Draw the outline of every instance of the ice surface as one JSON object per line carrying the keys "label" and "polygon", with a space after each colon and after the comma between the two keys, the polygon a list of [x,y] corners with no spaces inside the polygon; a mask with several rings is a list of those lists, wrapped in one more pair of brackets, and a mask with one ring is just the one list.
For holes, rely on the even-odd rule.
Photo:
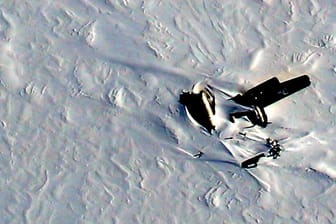
{"label": "ice surface", "polygon": [[[332,0],[304,0],[292,1],[268,0],[218,1],[214,0],[184,1],[77,0],[61,1],[40,0],[36,1],[1,1],[0,6],[0,173],[0,223],[335,223],[336,171],[335,159],[336,69],[336,3]],[[310,87],[278,103],[266,108],[271,124],[266,129],[254,128],[245,130],[251,135],[283,139],[284,150],[278,160],[262,159],[256,169],[244,170],[239,165],[241,160],[264,149],[262,144],[237,138],[237,133],[249,123],[242,121],[232,124],[226,119],[224,110],[220,115],[217,133],[210,136],[191,124],[178,100],[180,91],[204,80],[233,92],[240,92],[274,76],[285,80],[308,73],[313,83]],[[191,155],[201,150],[206,154],[199,159],[193,159]]]}

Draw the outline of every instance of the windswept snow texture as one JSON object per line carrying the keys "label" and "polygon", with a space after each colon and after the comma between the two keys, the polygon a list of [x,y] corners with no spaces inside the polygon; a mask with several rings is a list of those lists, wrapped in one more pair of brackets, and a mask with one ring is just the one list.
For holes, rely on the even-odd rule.
{"label": "windswept snow texture", "polygon": [[[46,0],[9,0],[0,2],[0,173],[0,223],[220,223],[336,223],[336,147],[336,2],[332,0],[226,0],[62,0],[58,1]],[[274,76],[283,81],[308,73],[312,81],[312,86],[266,109],[271,123],[265,130],[257,127],[241,130],[250,124],[243,120],[231,123],[225,118],[225,110],[217,114],[219,123],[217,133],[211,136],[189,122],[183,107],[177,102],[181,89],[190,89],[195,82],[207,81],[221,88],[238,93]],[[246,170],[239,165],[242,160],[264,149],[262,144],[237,137],[240,130],[252,136],[271,137],[279,139],[285,150],[277,160],[262,158],[257,168]],[[201,150],[205,153],[201,159],[193,159],[191,155]]]}

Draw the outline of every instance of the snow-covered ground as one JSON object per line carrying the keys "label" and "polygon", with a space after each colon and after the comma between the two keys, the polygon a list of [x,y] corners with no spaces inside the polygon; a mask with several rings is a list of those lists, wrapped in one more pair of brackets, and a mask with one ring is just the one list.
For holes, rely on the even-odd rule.
{"label": "snow-covered ground", "polygon": [[[0,174],[0,223],[243,223],[336,223],[336,170],[336,118],[336,2],[332,0],[202,0],[58,0],[6,0],[0,2]],[[281,143],[286,149],[277,160],[262,159],[257,168],[246,170],[239,166],[240,161],[260,149],[262,144],[238,138],[237,134],[246,123],[242,121],[232,124],[220,113],[221,123],[216,134],[210,136],[191,124],[178,100],[180,91],[191,87],[196,82],[206,80],[219,87],[238,93],[274,76],[285,80],[308,73],[313,83],[310,87],[266,109],[272,124],[265,129],[256,127],[245,131],[252,136],[270,137],[284,139]],[[195,160],[190,156],[200,150],[205,153],[204,157]],[[224,139],[234,135],[232,140]]]}

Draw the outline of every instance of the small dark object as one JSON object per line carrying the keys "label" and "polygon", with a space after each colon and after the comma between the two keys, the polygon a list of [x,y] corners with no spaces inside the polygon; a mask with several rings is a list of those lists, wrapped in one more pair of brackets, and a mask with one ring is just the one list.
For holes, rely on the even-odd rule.
{"label": "small dark object", "polygon": [[247,111],[239,112],[234,112],[230,114],[231,118],[230,120],[233,121],[233,118],[239,118],[243,116],[247,116],[251,121],[254,125],[258,125],[262,127],[266,127],[268,123],[268,119],[266,114],[264,108],[294,93],[307,87],[311,84],[309,77],[306,75],[301,76],[281,83],[276,77],[274,77],[264,82],[249,90],[243,94],[239,94],[231,99],[241,105],[251,107],[252,109]]}
{"label": "small dark object", "polygon": [[241,163],[241,167],[244,168],[252,168],[257,167],[258,162],[262,157],[266,157],[265,153],[263,152],[261,152],[250,158],[245,160]]}
{"label": "small dark object", "polygon": [[267,157],[273,157],[273,159],[275,159],[280,156],[280,151],[282,150],[281,146],[278,142],[278,140],[272,139],[271,138],[267,138],[266,141],[266,145],[271,148],[269,149]]}
{"label": "small dark object", "polygon": [[200,151],[192,156],[195,158],[198,158],[202,157],[204,153],[201,151]]}

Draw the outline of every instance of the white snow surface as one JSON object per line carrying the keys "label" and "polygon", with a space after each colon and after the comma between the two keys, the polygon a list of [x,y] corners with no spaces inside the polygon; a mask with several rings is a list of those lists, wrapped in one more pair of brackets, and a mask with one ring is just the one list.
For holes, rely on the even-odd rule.
{"label": "white snow surface", "polygon": [[[0,2],[0,133],[0,223],[211,223],[336,223],[336,153],[335,149],[336,83],[336,2],[332,0],[164,0],[11,0]],[[257,127],[243,130],[252,136],[280,138],[285,150],[278,159],[262,158],[257,168],[245,170],[238,166],[243,159],[265,149],[262,144],[241,138],[236,134],[249,124],[243,120],[232,123],[228,121],[224,110],[216,112],[219,124],[215,134],[209,135],[188,120],[184,108],[177,102],[182,89],[190,89],[195,82],[204,81],[234,93],[238,93],[274,76],[283,81],[308,73],[312,82],[311,86],[265,109],[272,123],[265,130]],[[193,159],[191,155],[199,151],[206,153],[199,159]],[[232,135],[233,140],[224,140]]]}

